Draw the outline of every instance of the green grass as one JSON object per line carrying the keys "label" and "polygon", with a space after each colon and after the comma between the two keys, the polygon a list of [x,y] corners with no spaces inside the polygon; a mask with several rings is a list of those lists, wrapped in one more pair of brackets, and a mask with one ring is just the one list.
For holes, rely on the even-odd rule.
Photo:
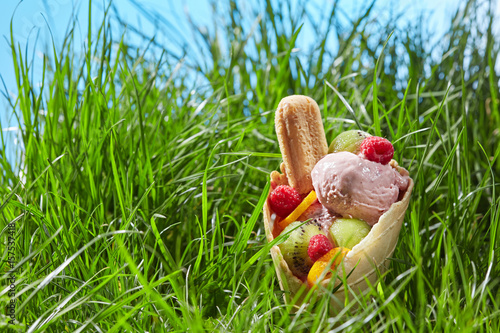
{"label": "green grass", "polygon": [[[76,23],[62,44],[47,50],[43,63],[45,81],[39,89],[32,80],[31,56],[12,38],[12,63],[17,76],[17,97],[4,96],[10,113],[19,119],[23,151],[13,164],[6,160],[6,146],[2,135],[0,183],[0,240],[7,245],[7,222],[16,222],[17,326],[10,326],[11,331],[25,331],[29,322],[32,332],[146,332],[228,331],[387,332],[461,331],[500,332],[499,257],[500,188],[499,77],[494,68],[499,54],[500,42],[492,33],[493,15],[486,10],[495,2],[470,1],[461,5],[446,36],[431,44],[432,33],[425,30],[426,15],[403,26],[396,25],[394,17],[384,19],[376,7],[368,7],[347,25],[342,7],[336,3],[321,12],[301,4],[289,10],[287,3],[262,2],[248,15],[237,2],[227,1],[215,11],[214,22],[220,27],[216,34],[208,34],[193,24],[193,41],[187,43],[181,56],[173,49],[160,49],[155,40],[145,40],[142,45],[129,44],[131,34],[141,33],[130,26],[119,36],[109,22],[116,22],[111,6],[99,29],[86,32],[91,43],[75,46]],[[295,314],[284,304],[265,239],[261,212],[268,186],[268,174],[279,167],[281,158],[274,130],[274,112],[280,99],[290,94],[308,94],[321,105],[328,142],[340,131],[358,127],[388,137],[395,145],[395,158],[410,171],[416,185],[388,274],[369,294],[347,305],[341,313],[329,316],[327,302],[318,299],[314,315],[304,309]],[[8,302],[7,249],[1,248],[0,304],[4,310]],[[308,49],[299,44],[304,21],[312,24],[317,37]],[[159,33],[172,33],[164,19],[157,20]],[[349,111],[333,89],[337,89],[353,109]],[[5,329],[8,318],[0,313],[0,330]],[[326,41],[338,39],[338,52]],[[203,52],[205,60],[193,55]]]}

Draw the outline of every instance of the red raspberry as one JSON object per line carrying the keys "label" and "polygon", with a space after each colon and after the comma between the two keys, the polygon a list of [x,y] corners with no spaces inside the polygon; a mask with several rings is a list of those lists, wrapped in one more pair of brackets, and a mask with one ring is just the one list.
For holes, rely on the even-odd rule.
{"label": "red raspberry", "polygon": [[326,236],[322,234],[319,234],[312,237],[311,238],[308,247],[308,254],[312,261],[314,262],[316,261],[331,250],[334,248]]}
{"label": "red raspberry", "polygon": [[394,148],[390,141],[384,138],[373,136],[364,139],[360,147],[362,154],[364,154],[365,158],[371,161],[376,162],[383,164],[388,164],[392,158],[394,154]]}
{"label": "red raspberry", "polygon": [[280,185],[275,188],[271,193],[269,197],[269,204],[272,210],[280,217],[285,218],[303,201],[298,191],[291,187],[287,185]]}

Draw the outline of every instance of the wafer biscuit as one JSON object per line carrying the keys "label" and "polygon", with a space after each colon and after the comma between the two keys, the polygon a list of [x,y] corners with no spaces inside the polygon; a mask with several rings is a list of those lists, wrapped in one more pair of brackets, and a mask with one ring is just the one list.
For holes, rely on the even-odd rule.
{"label": "wafer biscuit", "polygon": [[328,147],[325,135],[320,111],[316,101],[306,96],[294,95],[283,98],[279,104],[275,118],[275,127],[284,163],[284,170],[282,170],[286,176],[290,185],[296,189],[301,194],[308,194],[313,188],[311,177],[311,172],[316,163],[328,153]]}

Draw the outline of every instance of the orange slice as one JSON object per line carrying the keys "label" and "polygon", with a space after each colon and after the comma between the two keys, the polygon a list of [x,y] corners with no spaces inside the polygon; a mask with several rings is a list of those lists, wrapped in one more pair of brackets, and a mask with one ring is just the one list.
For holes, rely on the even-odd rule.
{"label": "orange slice", "polygon": [[[330,268],[335,269],[341,262],[344,257],[350,250],[346,248],[338,247],[331,250],[320,258],[314,263],[307,276],[307,281],[310,288],[320,281],[318,280],[326,269]],[[331,274],[329,271],[323,278],[328,278]],[[332,263],[330,262],[334,259]]]}
{"label": "orange slice", "polygon": [[317,197],[315,190],[311,191],[295,209],[292,213],[284,219],[279,222],[278,223],[279,227],[282,229],[286,228],[289,224],[295,221],[317,198]]}

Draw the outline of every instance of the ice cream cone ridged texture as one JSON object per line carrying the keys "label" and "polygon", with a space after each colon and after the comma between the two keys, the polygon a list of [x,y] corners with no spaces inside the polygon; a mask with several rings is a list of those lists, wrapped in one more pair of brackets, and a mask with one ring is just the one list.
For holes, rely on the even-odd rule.
{"label": "ice cream cone ridged texture", "polygon": [[[271,172],[271,182],[278,185],[289,185],[299,190],[300,194],[306,194],[313,189],[312,183],[311,172],[315,166],[328,152],[320,111],[315,102],[310,98],[303,96],[290,96],[282,99],[276,112],[276,130],[283,158],[283,163],[281,168],[282,174],[276,171]],[[414,183],[408,176],[407,171],[399,167],[394,160],[386,167],[405,178],[407,182],[400,187],[396,181],[397,192],[396,201],[385,208],[383,214],[379,217],[366,237],[349,251],[338,270],[337,280],[332,284],[336,286],[342,283],[339,277],[348,276],[346,281],[349,286],[349,293],[359,293],[368,289],[370,284],[375,284],[380,274],[386,271],[388,264],[387,258],[392,255],[397,244],[399,234],[410,199]],[[296,305],[300,305],[308,290],[307,283],[293,275],[278,246],[273,246],[270,250],[281,287],[285,294],[285,300],[289,303],[301,289],[301,296],[297,300]],[[323,280],[313,292],[320,294],[327,293],[332,295],[331,303],[337,310],[344,302],[346,294],[343,284],[333,295],[326,289],[332,282],[329,278]],[[272,212],[266,202],[263,209],[264,221],[266,236],[270,243],[275,237],[275,221],[272,216]]]}

